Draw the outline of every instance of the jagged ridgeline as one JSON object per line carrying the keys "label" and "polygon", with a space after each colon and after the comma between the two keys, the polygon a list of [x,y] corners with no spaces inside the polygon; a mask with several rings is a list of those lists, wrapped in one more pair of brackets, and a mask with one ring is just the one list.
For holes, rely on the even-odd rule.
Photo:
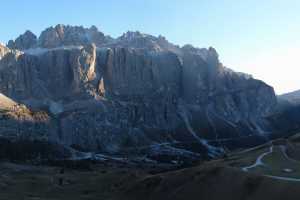
{"label": "jagged ridgeline", "polygon": [[2,137],[14,140],[22,139],[41,140],[83,151],[89,151],[136,155],[147,155],[152,158],[167,157],[213,157],[221,154],[225,147],[230,148],[253,145],[266,140],[272,131],[274,122],[268,118],[273,112],[277,104],[273,88],[263,82],[243,73],[237,73],[221,65],[215,48],[201,49],[188,45],[181,47],[174,45],[161,36],[157,37],[137,32],[128,32],[117,38],[106,36],[95,27],[88,28],[58,25],[47,29],[38,37],[28,30],[15,40],[10,40],[6,46],[0,46],[0,92],[17,102],[17,109],[2,109],[1,126],[0,133]]}

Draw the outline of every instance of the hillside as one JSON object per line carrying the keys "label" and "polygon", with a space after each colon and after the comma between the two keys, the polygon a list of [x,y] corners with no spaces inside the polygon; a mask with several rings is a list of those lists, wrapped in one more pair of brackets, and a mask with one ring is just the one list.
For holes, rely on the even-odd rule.
{"label": "hillside", "polygon": [[284,94],[279,96],[279,98],[288,102],[294,105],[299,105],[300,103],[300,90],[298,90],[296,91]]}
{"label": "hillside", "polygon": [[[297,200],[299,196],[300,178],[300,153],[299,134],[287,139],[276,140],[254,148],[232,152],[222,159],[199,163],[193,167],[182,169],[171,168],[167,165],[147,164],[142,162],[136,165],[114,160],[107,160],[96,163],[88,161],[82,162],[72,162],[56,163],[56,166],[34,166],[21,164],[1,163],[0,170],[3,175],[0,181],[0,198],[6,200],[26,198],[31,199],[43,199],[47,200],[54,199],[96,199],[127,200],[144,199],[150,200],[159,199],[175,199],[182,200],[187,199],[191,200],[196,199],[210,200],[229,199],[234,200],[251,199],[255,200],[266,199],[282,200],[280,199]],[[58,166],[64,166],[64,172],[60,173],[63,168]],[[60,184],[60,177],[64,181]]]}

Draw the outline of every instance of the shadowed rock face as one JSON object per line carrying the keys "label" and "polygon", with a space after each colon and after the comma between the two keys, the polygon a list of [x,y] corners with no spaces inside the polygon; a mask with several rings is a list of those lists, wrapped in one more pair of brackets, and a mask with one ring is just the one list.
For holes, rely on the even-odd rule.
{"label": "shadowed rock face", "polygon": [[220,144],[219,139],[246,137],[250,135],[262,135],[271,129],[265,117],[269,115],[276,105],[276,98],[273,89],[261,81],[254,79],[248,75],[234,72],[226,68],[219,62],[218,55],[214,48],[200,49],[187,45],[181,48],[170,43],[163,37],[156,37],[135,32],[129,32],[116,39],[110,38],[101,33],[94,27],[89,29],[59,25],[53,28],[46,29],[39,38],[35,49],[22,47],[23,52],[8,50],[7,54],[0,52],[3,57],[0,61],[0,92],[26,105],[32,110],[48,110],[51,126],[45,132],[49,140],[61,143],[68,146],[75,145],[87,150],[115,153],[147,153],[145,149],[150,148],[152,152],[182,152],[196,152],[212,156],[222,151],[212,146],[206,140],[213,140],[212,144]]}

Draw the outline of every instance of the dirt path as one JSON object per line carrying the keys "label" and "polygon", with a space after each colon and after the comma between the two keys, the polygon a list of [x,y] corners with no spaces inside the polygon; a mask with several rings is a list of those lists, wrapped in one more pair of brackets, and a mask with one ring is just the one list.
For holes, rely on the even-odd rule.
{"label": "dirt path", "polygon": [[258,156],[258,158],[257,158],[255,163],[249,166],[243,167],[242,170],[245,171],[249,171],[249,169],[254,168],[258,166],[263,166],[265,165],[262,161],[263,158],[268,155],[272,153],[273,151],[273,145],[272,145],[269,150],[268,152],[265,152]]}
{"label": "dirt path", "polygon": [[[265,152],[258,156],[255,163],[249,166],[243,167],[242,170],[246,172],[250,171],[248,170],[254,168],[258,166],[267,166],[266,164],[262,162],[262,159],[266,156],[274,152],[273,151],[274,146],[272,145],[269,149],[269,151]],[[300,182],[300,178],[295,178],[279,176],[267,175],[263,175],[265,176],[274,179],[287,181]],[[286,149],[282,146],[283,145],[279,146],[282,153],[287,160],[291,160],[291,159],[286,153]]]}

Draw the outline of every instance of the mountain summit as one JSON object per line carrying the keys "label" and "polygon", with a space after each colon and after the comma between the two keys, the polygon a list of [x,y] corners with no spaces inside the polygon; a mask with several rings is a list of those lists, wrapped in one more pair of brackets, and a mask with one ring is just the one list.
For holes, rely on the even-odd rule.
{"label": "mountain summit", "polygon": [[272,87],[245,74],[235,72],[223,66],[219,60],[217,51],[213,47],[200,49],[189,45],[180,47],[169,42],[162,36],[157,37],[137,32],[128,32],[115,39],[102,33],[95,26],[87,27],[58,25],[44,30],[38,38],[28,30],[15,40],[8,43],[7,47],[1,47],[0,74],[0,92],[17,102],[24,105],[33,112],[42,111],[46,113],[48,121],[30,121],[31,126],[25,126],[22,120],[9,121],[5,118],[1,118],[1,122],[8,129],[1,129],[1,135],[9,137],[6,130],[16,130],[16,123],[24,127],[15,137],[23,137],[28,133],[35,138],[43,138],[52,143],[57,143],[69,148],[98,152],[146,155],[152,159],[165,155],[172,157],[214,157],[222,154],[225,147],[232,148],[236,145],[250,145],[269,137],[269,132],[273,130],[273,123],[268,118],[273,112],[278,103]]}

